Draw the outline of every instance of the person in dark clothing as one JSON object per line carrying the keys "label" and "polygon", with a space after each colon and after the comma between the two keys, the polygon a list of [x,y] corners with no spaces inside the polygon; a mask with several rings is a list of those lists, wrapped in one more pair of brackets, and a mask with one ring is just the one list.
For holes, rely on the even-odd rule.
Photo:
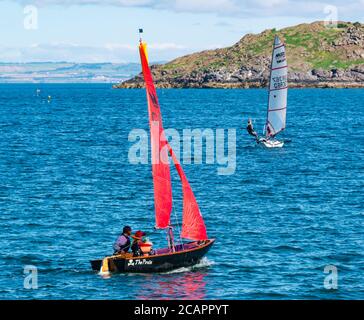
{"label": "person in dark clothing", "polygon": [[249,119],[248,122],[247,130],[249,134],[249,135],[253,136],[257,139],[258,139],[258,135],[254,129],[251,119]]}
{"label": "person in dark clothing", "polygon": [[113,246],[114,250],[114,254],[126,253],[128,252],[131,245],[130,237],[131,235],[132,230],[130,226],[125,226],[123,229],[122,234],[118,237]]}
{"label": "person in dark clothing", "polygon": [[139,231],[136,232],[134,236],[131,237],[134,239],[132,245],[131,244],[131,249],[133,253],[134,256],[138,256],[142,255],[142,253],[139,245],[142,241],[143,236],[147,235],[146,234],[146,233],[139,230]]}

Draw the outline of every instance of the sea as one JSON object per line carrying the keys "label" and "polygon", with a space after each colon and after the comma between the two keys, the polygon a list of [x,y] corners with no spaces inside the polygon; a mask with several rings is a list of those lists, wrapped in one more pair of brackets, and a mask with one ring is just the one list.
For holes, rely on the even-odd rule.
{"label": "sea", "polygon": [[[226,175],[217,170],[224,166],[216,160],[182,164],[204,217],[209,237],[216,239],[216,243],[197,266],[156,274],[113,274],[105,276],[91,270],[90,260],[110,255],[113,243],[124,225],[146,232],[155,248],[167,246],[165,230],[155,230],[152,173],[150,163],[137,164],[130,162],[130,149],[136,142],[129,138],[134,129],[148,130],[148,115],[145,92],[141,89],[112,89],[110,84],[1,84],[0,92],[0,299],[242,299],[364,299],[364,205],[363,201],[364,173],[364,89],[289,89],[286,130],[278,137],[286,141],[284,148],[268,150],[258,146],[245,130],[247,119],[252,118],[255,127],[261,134],[266,115],[267,93],[264,89],[221,90],[209,89],[166,89],[158,91],[165,128],[175,129],[182,134],[183,129],[211,129],[214,134],[222,128],[225,134],[224,150],[235,159],[235,167]],[[181,185],[172,167],[175,208],[172,215],[177,240],[182,217]],[[229,129],[236,138],[229,148],[227,139]]]}

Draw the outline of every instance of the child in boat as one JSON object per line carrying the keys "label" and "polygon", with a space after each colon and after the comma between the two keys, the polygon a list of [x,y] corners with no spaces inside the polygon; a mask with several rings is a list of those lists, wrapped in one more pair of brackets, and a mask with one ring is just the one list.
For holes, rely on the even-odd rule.
{"label": "child in boat", "polygon": [[133,253],[134,256],[139,256],[143,254],[140,248],[140,243],[143,243],[143,237],[147,234],[144,232],[139,230],[131,237],[134,239],[132,245],[131,244],[131,249]]}

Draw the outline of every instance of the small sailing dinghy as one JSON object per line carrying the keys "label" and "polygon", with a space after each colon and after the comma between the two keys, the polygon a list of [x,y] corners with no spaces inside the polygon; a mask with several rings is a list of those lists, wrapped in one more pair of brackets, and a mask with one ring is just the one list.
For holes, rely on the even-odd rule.
{"label": "small sailing dinghy", "polygon": [[[91,261],[92,269],[101,273],[110,272],[128,272],[135,273],[164,272],[183,267],[188,267],[197,264],[213,245],[214,239],[208,239],[205,224],[193,192],[181,165],[165,137],[162,122],[160,107],[148,62],[146,44],[140,39],[139,51],[146,88],[148,106],[152,153],[152,167],[154,187],[154,194],[156,229],[167,229],[168,247],[151,251],[141,256],[134,256],[130,253],[115,255],[101,259]],[[171,223],[172,201],[172,190],[170,170],[168,156],[170,156],[181,180],[183,195],[183,214],[181,238],[191,241],[175,244]]]}
{"label": "small sailing dinghy", "polygon": [[275,36],[272,58],[269,85],[269,96],[267,114],[266,123],[264,129],[263,137],[258,139],[258,143],[268,148],[282,148],[285,142],[276,140],[275,138],[279,133],[285,129],[286,123],[287,98],[288,88],[288,83],[287,79],[288,71],[285,46],[280,40],[278,36]]}

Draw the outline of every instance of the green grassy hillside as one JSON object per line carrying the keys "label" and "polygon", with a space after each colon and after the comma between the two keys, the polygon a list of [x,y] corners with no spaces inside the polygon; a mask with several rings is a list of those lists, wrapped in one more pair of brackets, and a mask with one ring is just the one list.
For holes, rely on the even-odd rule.
{"label": "green grassy hillside", "polygon": [[[322,21],[309,24],[303,24],[279,30],[273,29],[267,30],[259,34],[248,34],[231,47],[205,51],[178,58],[166,64],[153,66],[152,70],[156,84],[161,87],[258,87],[266,85],[270,63],[273,39],[276,34],[286,43],[287,51],[287,58],[289,65],[289,81],[298,86],[310,86],[326,83],[335,86],[362,86],[364,79],[364,25],[358,23],[340,22],[337,27],[326,27]],[[143,87],[143,82],[140,75],[121,84],[120,88]]]}

